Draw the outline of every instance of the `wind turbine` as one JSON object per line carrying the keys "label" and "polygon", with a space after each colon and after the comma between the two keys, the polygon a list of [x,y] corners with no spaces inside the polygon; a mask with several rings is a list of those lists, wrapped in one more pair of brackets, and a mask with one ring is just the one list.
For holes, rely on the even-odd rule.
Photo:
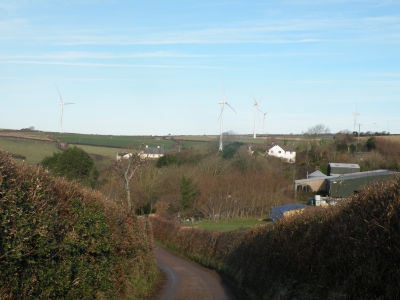
{"label": "wind turbine", "polygon": [[253,138],[256,139],[256,120],[257,110],[259,110],[258,107],[261,101],[262,97],[261,97],[259,101],[257,102],[254,96],[252,94],[252,96],[254,100],[254,105],[253,103],[254,109],[254,125]]}
{"label": "wind turbine", "polygon": [[76,103],[64,102],[63,101],[57,86],[56,87],[56,88],[58,92],[60,99],[61,102],[59,102],[60,110],[60,133],[62,133],[62,123],[63,111],[64,105],[67,105],[74,104]]}
{"label": "wind turbine", "polygon": [[223,149],[223,117],[224,107],[225,105],[229,106],[236,114],[236,112],[233,108],[226,100],[225,96],[224,83],[222,78],[222,93],[223,99],[220,101],[218,101],[218,104],[221,104],[221,112],[218,120],[220,121],[220,135],[219,146],[219,150],[222,151]]}
{"label": "wind turbine", "polygon": [[355,116],[354,121],[354,127],[353,132],[357,131],[356,130],[357,118],[358,115],[360,115],[357,110],[357,103],[356,105],[356,111],[352,114]]}
{"label": "wind turbine", "polygon": [[268,111],[264,113],[263,111],[259,110],[264,116],[263,119],[263,134],[265,134],[265,123],[266,115],[271,111]]}
{"label": "wind turbine", "polygon": [[374,133],[378,132],[377,131],[377,125],[376,121],[373,123],[374,125],[375,132]]}

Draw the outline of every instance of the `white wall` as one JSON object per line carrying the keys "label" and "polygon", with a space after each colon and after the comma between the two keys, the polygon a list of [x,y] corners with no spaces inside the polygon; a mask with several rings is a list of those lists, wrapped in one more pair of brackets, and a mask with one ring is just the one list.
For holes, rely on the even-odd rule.
{"label": "white wall", "polygon": [[289,162],[295,162],[296,156],[296,152],[294,151],[291,152],[283,150],[279,145],[276,145],[272,147],[268,152],[269,155],[281,158]]}

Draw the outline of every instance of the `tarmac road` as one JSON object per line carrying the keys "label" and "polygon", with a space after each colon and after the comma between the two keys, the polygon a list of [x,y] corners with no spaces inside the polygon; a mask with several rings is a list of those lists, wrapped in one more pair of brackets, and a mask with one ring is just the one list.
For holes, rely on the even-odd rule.
{"label": "tarmac road", "polygon": [[154,248],[154,253],[157,264],[165,273],[166,277],[166,281],[162,289],[158,295],[157,299],[164,300],[206,300],[210,299],[217,300],[235,300],[244,299],[241,297],[239,298],[235,296],[233,291],[230,290],[218,273],[202,267],[194,262],[177,256],[157,245]]}

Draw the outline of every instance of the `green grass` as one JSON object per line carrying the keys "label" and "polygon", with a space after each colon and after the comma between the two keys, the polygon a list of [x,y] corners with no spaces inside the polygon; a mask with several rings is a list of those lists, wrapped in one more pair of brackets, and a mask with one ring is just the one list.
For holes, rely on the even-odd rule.
{"label": "green grass", "polygon": [[[42,161],[44,157],[53,155],[54,152],[58,152],[61,151],[57,148],[57,144],[54,142],[38,141],[20,138],[2,137],[0,135],[0,149],[10,152],[12,154],[21,155],[26,157],[25,162],[29,164],[38,164]],[[76,145],[78,147],[81,148],[90,154],[94,154],[104,156],[110,159],[115,159],[117,153],[120,150],[116,148],[82,145]],[[70,147],[76,146],[73,144],[70,144]]]}
{"label": "green grass", "polygon": [[36,164],[40,163],[45,156],[51,156],[55,152],[61,151],[57,147],[56,143],[52,142],[38,141],[26,139],[18,138],[12,138],[0,137],[0,149],[7,151],[13,154],[21,155],[26,157],[25,161],[29,164]]}
{"label": "green grass", "polygon": [[173,148],[174,141],[168,140],[157,139],[151,136],[124,136],[102,135],[75,134],[71,133],[52,133],[54,137],[65,142],[76,144],[80,144],[100,146],[113,147],[122,149],[123,148],[132,147],[136,148],[142,143],[152,147],[160,146],[167,150]]}
{"label": "green grass", "polygon": [[0,136],[5,137],[16,137],[28,139],[34,139],[46,141],[53,141],[49,138],[49,134],[39,131],[28,131],[10,130],[0,129]]}
{"label": "green grass", "polygon": [[257,219],[234,219],[234,220],[212,221],[207,220],[198,222],[194,222],[196,223],[192,224],[189,222],[185,223],[186,226],[197,227],[205,230],[228,231],[236,230],[240,228],[250,228],[256,226],[254,225],[269,224],[269,222],[256,220]]}
{"label": "green grass", "polygon": [[90,154],[94,154],[104,156],[111,159],[115,159],[118,152],[120,152],[118,148],[103,147],[97,146],[85,145],[73,144],[69,144],[69,147],[71,147],[75,146],[82,149],[86,152]]}

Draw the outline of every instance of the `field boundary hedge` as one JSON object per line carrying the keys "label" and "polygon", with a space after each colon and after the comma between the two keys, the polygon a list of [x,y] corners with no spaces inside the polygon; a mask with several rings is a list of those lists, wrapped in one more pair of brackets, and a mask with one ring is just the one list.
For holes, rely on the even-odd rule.
{"label": "field boundary hedge", "polygon": [[151,292],[158,273],[152,252],[153,240],[151,226],[146,218],[135,217],[124,208],[104,198],[99,192],[84,188],[76,182],[69,182],[62,178],[55,178],[47,170],[40,167],[30,166],[13,160],[9,154],[0,149],[0,299],[139,299]]}

